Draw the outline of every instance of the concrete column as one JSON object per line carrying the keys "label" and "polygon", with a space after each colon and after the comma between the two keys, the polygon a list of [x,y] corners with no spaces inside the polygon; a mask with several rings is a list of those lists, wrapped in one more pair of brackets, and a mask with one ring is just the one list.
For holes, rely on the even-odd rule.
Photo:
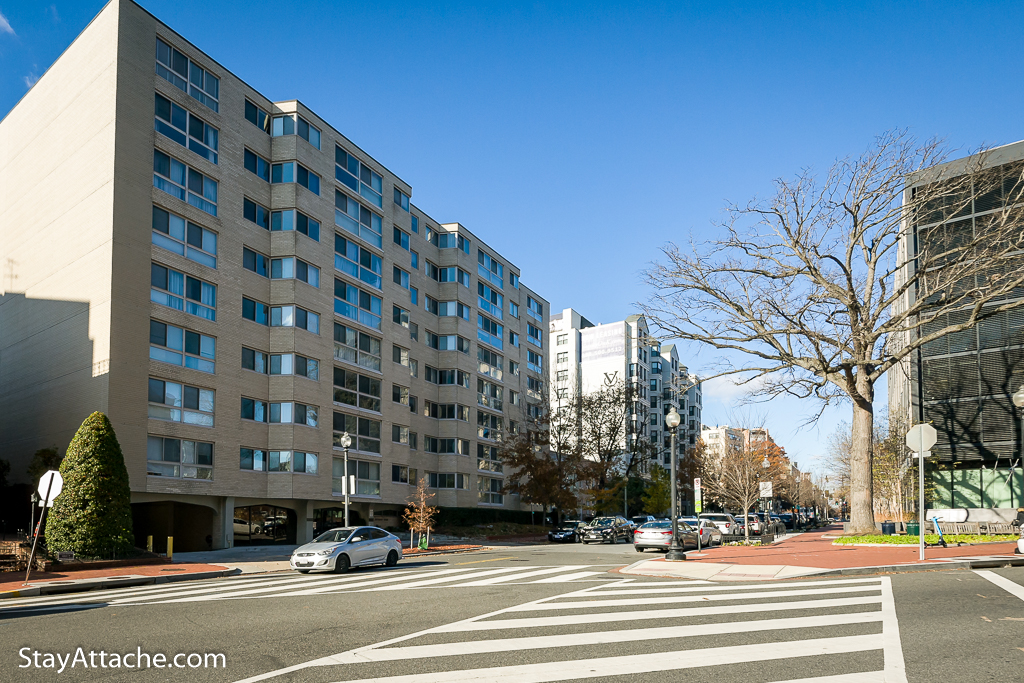
{"label": "concrete column", "polygon": [[222,503],[220,519],[220,543],[215,538],[215,547],[222,549],[232,548],[234,545],[233,533],[234,535],[234,516],[235,498],[231,496],[227,496],[222,499]]}
{"label": "concrete column", "polygon": [[298,544],[303,544],[311,542],[314,536],[313,530],[315,501],[305,501],[303,505],[301,501],[297,507],[297,523],[296,540]]}

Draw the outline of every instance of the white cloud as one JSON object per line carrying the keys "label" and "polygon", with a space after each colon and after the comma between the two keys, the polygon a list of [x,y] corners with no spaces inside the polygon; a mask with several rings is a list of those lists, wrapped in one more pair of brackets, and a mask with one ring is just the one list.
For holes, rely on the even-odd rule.
{"label": "white cloud", "polygon": [[721,376],[702,382],[702,389],[705,400],[710,399],[723,403],[728,403],[744,397],[761,386],[764,380],[759,378],[743,385],[737,384],[738,378],[734,376]]}
{"label": "white cloud", "polygon": [[9,33],[7,34],[16,35],[14,30],[5,16],[0,12],[0,34]]}
{"label": "white cloud", "polygon": [[27,88],[31,88],[39,80],[39,76],[33,72],[31,72],[22,78]]}

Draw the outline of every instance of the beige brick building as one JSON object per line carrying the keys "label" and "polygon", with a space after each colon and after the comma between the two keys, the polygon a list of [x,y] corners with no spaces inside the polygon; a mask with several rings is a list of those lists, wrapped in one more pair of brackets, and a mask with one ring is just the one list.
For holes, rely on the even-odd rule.
{"label": "beige brick building", "polygon": [[350,472],[356,479],[351,509],[357,520],[392,525],[418,479],[427,478],[443,507],[518,509],[518,499],[500,494],[504,472],[495,458],[499,436],[521,424],[542,399],[548,302],[518,282],[520,270],[459,223],[439,224],[410,202],[413,189],[298,101],[271,102],[136,4],[112,0],[0,123],[0,242],[4,264],[0,315],[0,447],[18,475],[38,448],[66,445],[86,415],[104,410],[115,426],[129,470],[137,536],[174,537],[177,550],[247,543],[300,542],[341,518],[341,433],[351,433]]}

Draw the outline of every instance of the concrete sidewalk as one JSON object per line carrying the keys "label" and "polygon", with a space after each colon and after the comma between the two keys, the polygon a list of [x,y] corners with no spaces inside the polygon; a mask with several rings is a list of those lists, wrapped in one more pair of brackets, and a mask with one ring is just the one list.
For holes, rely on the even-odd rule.
{"label": "concrete sidewalk", "polygon": [[1024,556],[1013,554],[1015,543],[1011,542],[947,548],[927,548],[925,562],[919,562],[918,546],[836,546],[828,536],[840,531],[842,527],[834,526],[825,529],[793,535],[771,546],[726,546],[710,549],[702,553],[688,552],[686,562],[669,562],[662,558],[642,560],[620,570],[623,574],[723,581],[773,580],[803,576],[844,575],[974,568],[1024,564]]}
{"label": "concrete sidewalk", "polygon": [[193,562],[180,563],[176,562],[171,564],[120,567],[95,570],[79,570],[67,572],[33,572],[27,585],[24,584],[24,572],[0,574],[0,599],[86,591],[124,586],[135,586],[214,578],[236,574],[235,570],[222,566]]}

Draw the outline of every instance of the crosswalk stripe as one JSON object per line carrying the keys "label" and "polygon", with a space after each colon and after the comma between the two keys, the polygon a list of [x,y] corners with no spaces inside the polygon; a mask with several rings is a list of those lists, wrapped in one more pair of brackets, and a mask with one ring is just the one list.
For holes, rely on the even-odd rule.
{"label": "crosswalk stripe", "polygon": [[[332,586],[312,588],[288,593],[289,596],[296,596],[320,594],[338,592],[346,592],[357,588],[362,591],[389,590],[397,590],[396,586],[384,586],[380,584],[394,583],[414,577],[407,575],[395,578],[388,577],[384,578],[356,577],[366,579],[360,582],[337,587]],[[472,568],[456,568],[458,569],[434,570],[427,572],[417,572],[421,574],[429,573],[432,577],[441,574],[448,575],[441,579],[433,579],[437,581],[453,581],[461,579],[465,572],[477,571]],[[377,586],[374,588],[365,588],[368,586]]]}
{"label": "crosswalk stripe", "polygon": [[558,583],[569,582],[595,575],[604,574],[607,572],[591,571],[582,571],[578,572],[550,577],[529,582],[530,583]]}
{"label": "crosswalk stripe", "polygon": [[874,578],[819,581],[789,582],[775,584],[723,585],[719,584],[711,585],[678,587],[675,583],[669,584],[665,583],[655,584],[649,588],[635,589],[633,584],[622,584],[600,588],[600,594],[619,595],[642,594],[646,595],[666,593],[689,592],[724,592],[761,590],[786,590],[796,587],[817,587],[829,585],[847,585],[872,584],[876,587],[881,585],[879,576]]}
{"label": "crosswalk stripe", "polygon": [[449,643],[362,650],[341,659],[351,663],[380,662],[424,658],[459,656],[538,649],[681,638],[688,637],[803,628],[819,628],[828,626],[873,623],[882,621],[881,611],[832,615],[820,615],[805,617],[650,628],[483,640]]}
{"label": "crosswalk stripe", "polygon": [[[93,600],[105,598],[111,596],[120,596],[158,591],[167,591],[180,590],[183,584],[179,581],[171,584],[163,584],[140,587],[131,587],[108,589],[76,594],[62,594],[12,600],[5,600],[0,603],[0,608],[28,605],[37,605],[74,600]],[[242,582],[251,583],[257,579],[215,579],[211,580],[221,582],[230,581],[234,586]],[[188,582],[192,585],[210,585],[210,580],[196,583]],[[264,580],[267,577],[259,577]]]}
{"label": "crosswalk stripe", "polygon": [[1002,576],[986,570],[976,570],[974,573],[1005,590],[1005,591],[1024,601],[1024,587]]}
{"label": "crosswalk stripe", "polygon": [[[467,572],[473,572],[472,576],[476,577],[510,573],[524,571],[523,567],[507,567],[503,568],[482,570],[478,568],[468,568],[456,570],[442,570],[436,573],[446,573],[458,571]],[[416,581],[393,588],[368,589],[370,590],[385,590],[410,589],[430,585],[434,585],[452,580],[450,576],[441,578],[433,578]]]}
{"label": "crosswalk stripe", "polygon": [[212,587],[196,586],[178,586],[173,591],[163,592],[144,592],[138,595],[115,599],[110,601],[111,605],[147,601],[168,600],[184,596],[204,596],[204,599],[212,599],[244,589],[254,589],[259,588],[266,591],[289,590],[314,583],[321,583],[320,577],[304,577],[300,579],[279,577],[273,579],[253,582],[224,584]]}
{"label": "crosswalk stripe", "polygon": [[500,683],[539,683],[621,675],[632,675],[709,666],[879,650],[884,646],[881,634],[864,635],[739,645],[677,651],[531,664],[403,675],[355,680],[347,683],[463,683],[473,681],[484,681]]}
{"label": "crosswalk stripe", "polygon": [[869,597],[846,598],[723,606],[634,611],[605,612],[545,617],[504,619],[473,622],[469,624],[462,622],[437,627],[436,632],[458,632],[476,630],[499,630],[513,628],[538,627],[601,623],[620,621],[633,621],[747,613],[815,609],[877,604],[882,602],[882,596],[867,596]]}
{"label": "crosswalk stripe", "polygon": [[837,587],[817,589],[806,589],[783,591],[764,591],[760,592],[678,596],[670,597],[635,598],[590,600],[570,602],[552,602],[516,607],[511,611],[534,611],[591,607],[679,603],[713,601],[744,600],[766,598],[828,594],[837,594],[880,590],[880,586],[854,586],[852,587]]}
{"label": "crosswalk stripe", "polygon": [[567,569],[572,570],[585,568],[590,565],[577,565],[569,566],[537,569],[507,576],[499,576],[486,579],[470,581],[471,582],[456,584],[460,587],[492,585],[505,582],[521,580],[520,579],[563,571]]}

